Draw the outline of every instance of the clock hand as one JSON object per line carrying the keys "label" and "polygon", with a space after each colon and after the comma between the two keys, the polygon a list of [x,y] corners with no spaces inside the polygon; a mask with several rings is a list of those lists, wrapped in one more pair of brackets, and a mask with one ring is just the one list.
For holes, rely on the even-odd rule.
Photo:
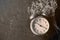
{"label": "clock hand", "polygon": [[47,28],[41,25],[40,26],[42,27],[46,29],[47,29]]}
{"label": "clock hand", "polygon": [[47,28],[43,26],[38,23],[37,23],[39,26],[44,28],[47,29]]}

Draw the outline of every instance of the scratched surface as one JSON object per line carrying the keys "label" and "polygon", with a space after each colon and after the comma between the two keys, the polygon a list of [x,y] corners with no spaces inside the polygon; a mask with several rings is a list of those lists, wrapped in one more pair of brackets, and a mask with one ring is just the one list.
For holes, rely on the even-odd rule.
{"label": "scratched surface", "polygon": [[[32,0],[0,0],[0,40],[44,40],[39,37],[40,36],[33,35],[31,31],[30,32],[29,22],[30,24],[29,18],[29,14],[27,12],[27,8],[30,4]],[[47,40],[47,39],[46,38],[46,40]]]}

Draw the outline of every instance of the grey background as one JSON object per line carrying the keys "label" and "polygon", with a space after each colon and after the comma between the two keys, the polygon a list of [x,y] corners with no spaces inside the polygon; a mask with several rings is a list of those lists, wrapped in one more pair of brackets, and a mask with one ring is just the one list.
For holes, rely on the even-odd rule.
{"label": "grey background", "polygon": [[[0,0],[0,40],[45,40],[43,37],[40,37],[33,34],[30,29],[29,24],[30,23],[30,20],[29,20],[29,14],[27,13],[27,7],[31,5],[31,2],[32,0]],[[47,40],[47,39],[46,40]]]}
{"label": "grey background", "polygon": [[36,35],[33,35],[31,31],[30,32],[29,23],[29,14],[27,12],[27,8],[29,5],[31,0],[0,0],[0,40],[39,40],[40,38],[33,37]]}

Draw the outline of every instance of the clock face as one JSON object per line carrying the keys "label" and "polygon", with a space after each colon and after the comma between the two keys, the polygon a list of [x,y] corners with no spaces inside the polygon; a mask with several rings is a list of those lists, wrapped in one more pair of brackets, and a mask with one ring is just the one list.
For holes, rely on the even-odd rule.
{"label": "clock face", "polygon": [[46,33],[49,29],[49,23],[47,19],[43,17],[38,17],[34,19],[33,19],[30,24],[31,31],[36,35],[41,35]]}

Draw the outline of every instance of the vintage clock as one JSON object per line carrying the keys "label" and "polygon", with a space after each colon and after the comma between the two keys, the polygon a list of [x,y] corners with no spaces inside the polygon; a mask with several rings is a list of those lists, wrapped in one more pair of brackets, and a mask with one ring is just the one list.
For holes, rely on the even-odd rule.
{"label": "vintage clock", "polygon": [[32,32],[36,35],[42,35],[48,32],[50,26],[48,20],[44,17],[40,16],[35,18],[31,21],[30,26],[30,28]]}
{"label": "vintage clock", "polygon": [[[35,34],[35,35],[43,35],[45,38],[47,34],[47,38],[49,37],[50,38],[53,37],[57,32],[56,32],[56,28],[54,24],[55,24],[55,19],[54,16],[55,16],[55,9],[57,8],[57,4],[55,0],[51,0],[49,1],[49,0],[46,0],[44,1],[44,0],[38,0],[38,1],[32,2],[32,5],[30,7],[28,7],[28,11],[30,13],[30,17],[29,18],[31,21],[30,21],[30,28],[33,34]],[[45,36],[44,35],[45,35]]]}

